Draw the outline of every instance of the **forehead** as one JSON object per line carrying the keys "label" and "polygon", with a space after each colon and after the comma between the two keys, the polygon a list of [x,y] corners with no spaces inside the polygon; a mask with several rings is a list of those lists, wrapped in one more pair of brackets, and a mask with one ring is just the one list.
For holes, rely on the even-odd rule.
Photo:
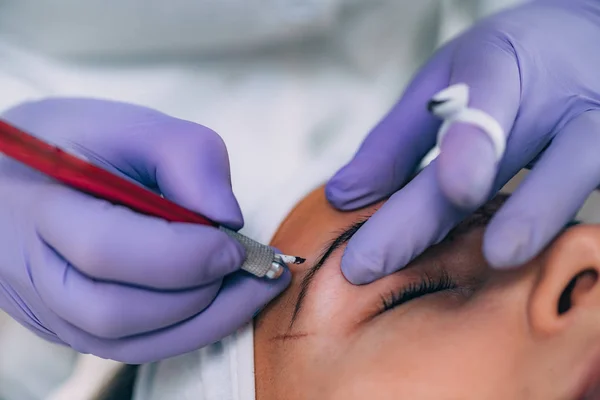
{"label": "forehead", "polygon": [[[385,200],[355,211],[345,212],[334,209],[327,201],[323,186],[315,189],[299,202],[282,223],[272,240],[271,244],[277,248],[284,248],[288,251],[303,256],[310,257],[310,252],[315,244],[321,246],[337,236],[342,229],[360,220],[370,216],[387,201]],[[463,233],[476,227],[486,225],[508,198],[507,194],[499,194],[476,211],[454,228],[450,235]],[[303,249],[309,253],[302,253]]]}

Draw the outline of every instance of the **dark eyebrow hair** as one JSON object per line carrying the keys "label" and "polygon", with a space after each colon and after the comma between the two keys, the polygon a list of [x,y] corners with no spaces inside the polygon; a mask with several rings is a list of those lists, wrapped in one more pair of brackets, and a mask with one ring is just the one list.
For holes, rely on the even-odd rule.
{"label": "dark eyebrow hair", "polygon": [[[289,328],[291,329],[301,310],[310,287],[317,273],[334,252],[349,241],[354,235],[369,219],[371,215],[359,217],[360,219],[341,231],[338,235],[325,246],[325,249],[317,261],[305,274],[300,284],[300,289],[290,323]],[[444,240],[451,240],[455,237],[466,233],[478,227],[485,226],[509,197],[507,194],[499,194],[470,215],[449,232]]]}

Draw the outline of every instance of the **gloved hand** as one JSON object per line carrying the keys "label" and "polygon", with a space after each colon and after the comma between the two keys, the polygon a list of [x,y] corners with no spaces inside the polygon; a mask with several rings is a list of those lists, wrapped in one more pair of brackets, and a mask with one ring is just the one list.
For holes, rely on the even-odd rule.
{"label": "gloved hand", "polygon": [[[333,205],[344,210],[358,208],[390,195],[390,199],[356,234],[349,243],[342,260],[342,269],[348,280],[357,284],[366,283],[398,270],[431,245],[441,240],[456,223],[494,194],[523,167],[536,165],[528,177],[490,223],[485,233],[483,248],[485,257],[493,267],[502,268],[525,263],[539,253],[575,214],[588,196],[600,183],[600,75],[597,68],[600,63],[600,2],[592,0],[543,0],[533,2],[485,19],[437,52],[410,84],[402,98],[366,139],[352,161],[337,173],[327,185],[327,195]],[[466,83],[470,88],[470,107],[482,110],[496,119],[509,136],[504,158],[498,164],[490,139],[474,126],[457,123],[451,126],[441,146],[441,154],[433,163],[403,188],[420,160],[435,143],[439,121],[428,112],[427,103],[435,93],[455,83]]]}
{"label": "gloved hand", "polygon": [[[276,281],[261,280],[238,270],[245,256],[243,246],[213,227],[164,222],[83,194],[53,181],[0,154],[0,307],[30,329],[47,339],[68,345],[78,351],[130,363],[144,363],[194,350],[224,337],[251,319],[255,313],[289,284],[289,272]],[[21,105],[3,114],[2,118],[35,135],[83,155],[110,170],[119,172],[174,201],[235,230],[244,224],[241,212],[231,189],[227,151],[220,137],[208,128],[133,105],[96,100],[55,99]]]}

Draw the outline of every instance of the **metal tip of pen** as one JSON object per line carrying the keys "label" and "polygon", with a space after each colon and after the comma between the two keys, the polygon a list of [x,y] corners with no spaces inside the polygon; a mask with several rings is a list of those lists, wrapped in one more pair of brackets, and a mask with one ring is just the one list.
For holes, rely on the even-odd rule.
{"label": "metal tip of pen", "polygon": [[284,272],[286,268],[285,264],[300,264],[305,263],[306,259],[299,257],[286,255],[276,254],[272,262],[268,271],[263,275],[270,279],[276,279],[280,277]]}
{"label": "metal tip of pen", "polygon": [[295,256],[283,255],[279,255],[279,256],[284,263],[289,264],[301,264],[305,262],[306,260],[307,259]]}

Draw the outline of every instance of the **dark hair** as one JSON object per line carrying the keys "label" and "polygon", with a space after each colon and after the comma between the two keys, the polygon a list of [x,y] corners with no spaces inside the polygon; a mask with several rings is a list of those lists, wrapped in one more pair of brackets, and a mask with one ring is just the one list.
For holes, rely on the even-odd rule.
{"label": "dark hair", "polygon": [[96,400],[131,400],[133,397],[133,392],[139,365],[126,365],[117,371],[117,372],[109,382],[102,390],[96,398]]}

